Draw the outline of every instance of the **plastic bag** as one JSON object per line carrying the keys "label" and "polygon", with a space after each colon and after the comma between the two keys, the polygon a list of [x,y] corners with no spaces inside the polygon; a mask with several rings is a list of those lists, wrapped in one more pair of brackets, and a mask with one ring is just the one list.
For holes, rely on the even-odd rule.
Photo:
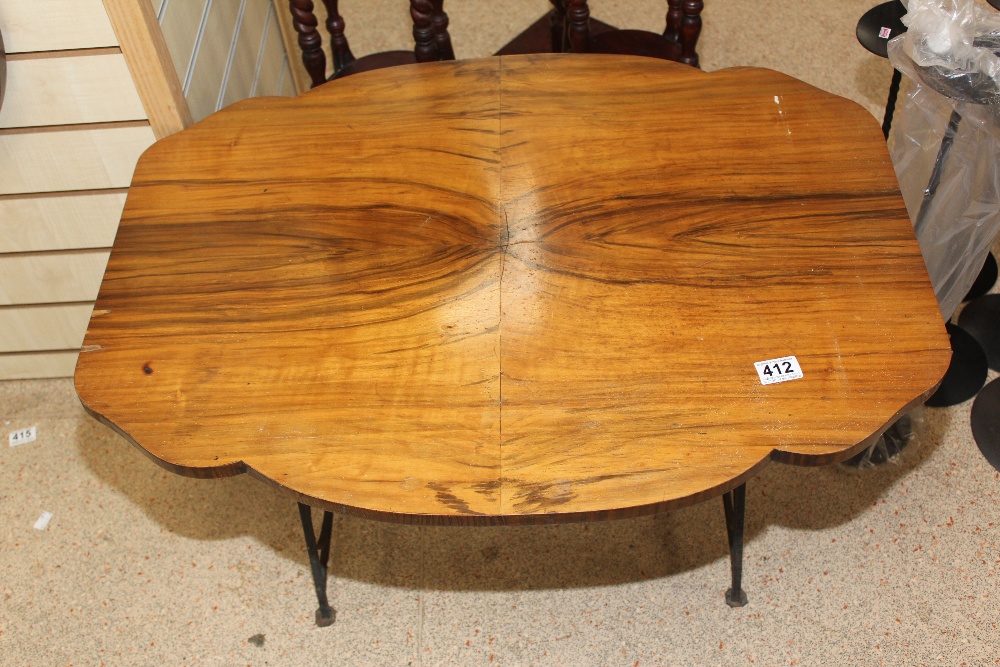
{"label": "plastic bag", "polygon": [[944,319],[950,318],[978,275],[993,240],[1000,230],[1000,58],[1000,13],[977,6],[974,0],[904,0],[908,13],[902,18],[909,30],[888,43],[890,62],[909,79],[909,90],[897,109],[890,139],[890,149],[896,173]]}

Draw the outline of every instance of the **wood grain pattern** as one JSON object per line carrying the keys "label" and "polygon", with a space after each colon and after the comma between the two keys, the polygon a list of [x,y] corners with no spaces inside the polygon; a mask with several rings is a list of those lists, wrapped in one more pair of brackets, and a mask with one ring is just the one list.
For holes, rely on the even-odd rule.
{"label": "wood grain pattern", "polygon": [[[948,366],[949,345],[877,124],[861,107],[772,71],[739,68],[709,74],[667,62],[622,56],[518,56],[395,68],[349,77],[297,98],[244,101],[158,144],[141,158],[75,376],[85,406],[171,470],[199,477],[249,472],[316,505],[383,519],[451,523],[549,522],[641,514],[675,507],[732,489],[771,459],[817,464],[847,458],[932,391]],[[753,362],[791,354],[799,357],[804,379],[761,386]]]}
{"label": "wood grain pattern", "polygon": [[9,97],[0,110],[0,128],[5,128],[138,120],[146,119],[146,115],[122,54],[16,60],[9,63]]}

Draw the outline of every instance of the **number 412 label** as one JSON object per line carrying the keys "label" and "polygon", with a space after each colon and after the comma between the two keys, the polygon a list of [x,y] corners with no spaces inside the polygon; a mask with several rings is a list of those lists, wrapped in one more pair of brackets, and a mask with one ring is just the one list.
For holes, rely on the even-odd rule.
{"label": "number 412 label", "polygon": [[787,356],[779,358],[756,362],[754,365],[757,371],[761,384],[766,385],[788,381],[802,378],[803,374],[802,370],[795,356]]}

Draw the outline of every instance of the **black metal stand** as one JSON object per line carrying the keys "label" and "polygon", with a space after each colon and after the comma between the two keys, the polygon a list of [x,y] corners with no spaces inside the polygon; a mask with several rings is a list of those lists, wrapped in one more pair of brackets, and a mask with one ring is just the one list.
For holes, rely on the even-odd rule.
{"label": "black metal stand", "polygon": [[725,594],[726,603],[731,607],[741,607],[747,604],[748,599],[741,586],[742,576],[744,525],[746,484],[745,483],[722,495],[725,512],[730,553],[732,584]]}
{"label": "black metal stand", "polygon": [[327,568],[329,557],[332,528],[332,513],[328,511],[324,512],[320,534],[318,541],[315,535],[310,506],[298,503],[314,584],[319,606],[316,612],[316,625],[322,627],[332,625],[335,620],[336,612],[329,604],[327,596]]}
{"label": "black metal stand", "polygon": [[[860,44],[873,54],[883,58],[888,58],[887,45],[889,40],[906,31],[906,27],[902,23],[901,18],[906,13],[906,9],[899,0],[891,0],[875,7],[864,14],[857,25],[856,36]],[[901,81],[901,73],[894,69],[889,91],[882,127],[884,137],[888,140]]]}

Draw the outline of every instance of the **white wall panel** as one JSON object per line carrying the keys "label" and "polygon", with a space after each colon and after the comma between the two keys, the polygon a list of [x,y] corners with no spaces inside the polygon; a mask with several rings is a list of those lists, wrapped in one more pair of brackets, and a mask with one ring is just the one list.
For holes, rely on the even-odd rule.
{"label": "white wall panel", "polygon": [[83,251],[70,253],[0,255],[0,305],[41,304],[49,303],[93,301],[96,297],[110,253],[106,251]]}
{"label": "white wall panel", "polygon": [[4,103],[0,111],[0,128],[7,128],[136,120],[146,119],[146,115],[123,56],[119,54],[110,54],[11,60],[8,64],[8,82]]}
{"label": "white wall panel", "polygon": [[18,307],[0,307],[0,353],[20,351],[46,351],[70,349],[78,349],[82,344],[93,307],[91,303],[44,306]]}
{"label": "white wall panel", "polygon": [[5,156],[0,162],[0,195],[11,194],[129,187],[138,156],[154,142],[154,135],[148,124],[98,128],[76,128],[43,132],[0,133],[0,155]]}
{"label": "white wall panel", "polygon": [[87,248],[106,248],[112,246],[126,197],[125,191],[77,193],[63,195],[32,195],[0,199],[0,253]]}
{"label": "white wall panel", "polygon": [[117,46],[118,42],[101,0],[4,0],[0,5],[0,17],[6,52],[15,53]]}

